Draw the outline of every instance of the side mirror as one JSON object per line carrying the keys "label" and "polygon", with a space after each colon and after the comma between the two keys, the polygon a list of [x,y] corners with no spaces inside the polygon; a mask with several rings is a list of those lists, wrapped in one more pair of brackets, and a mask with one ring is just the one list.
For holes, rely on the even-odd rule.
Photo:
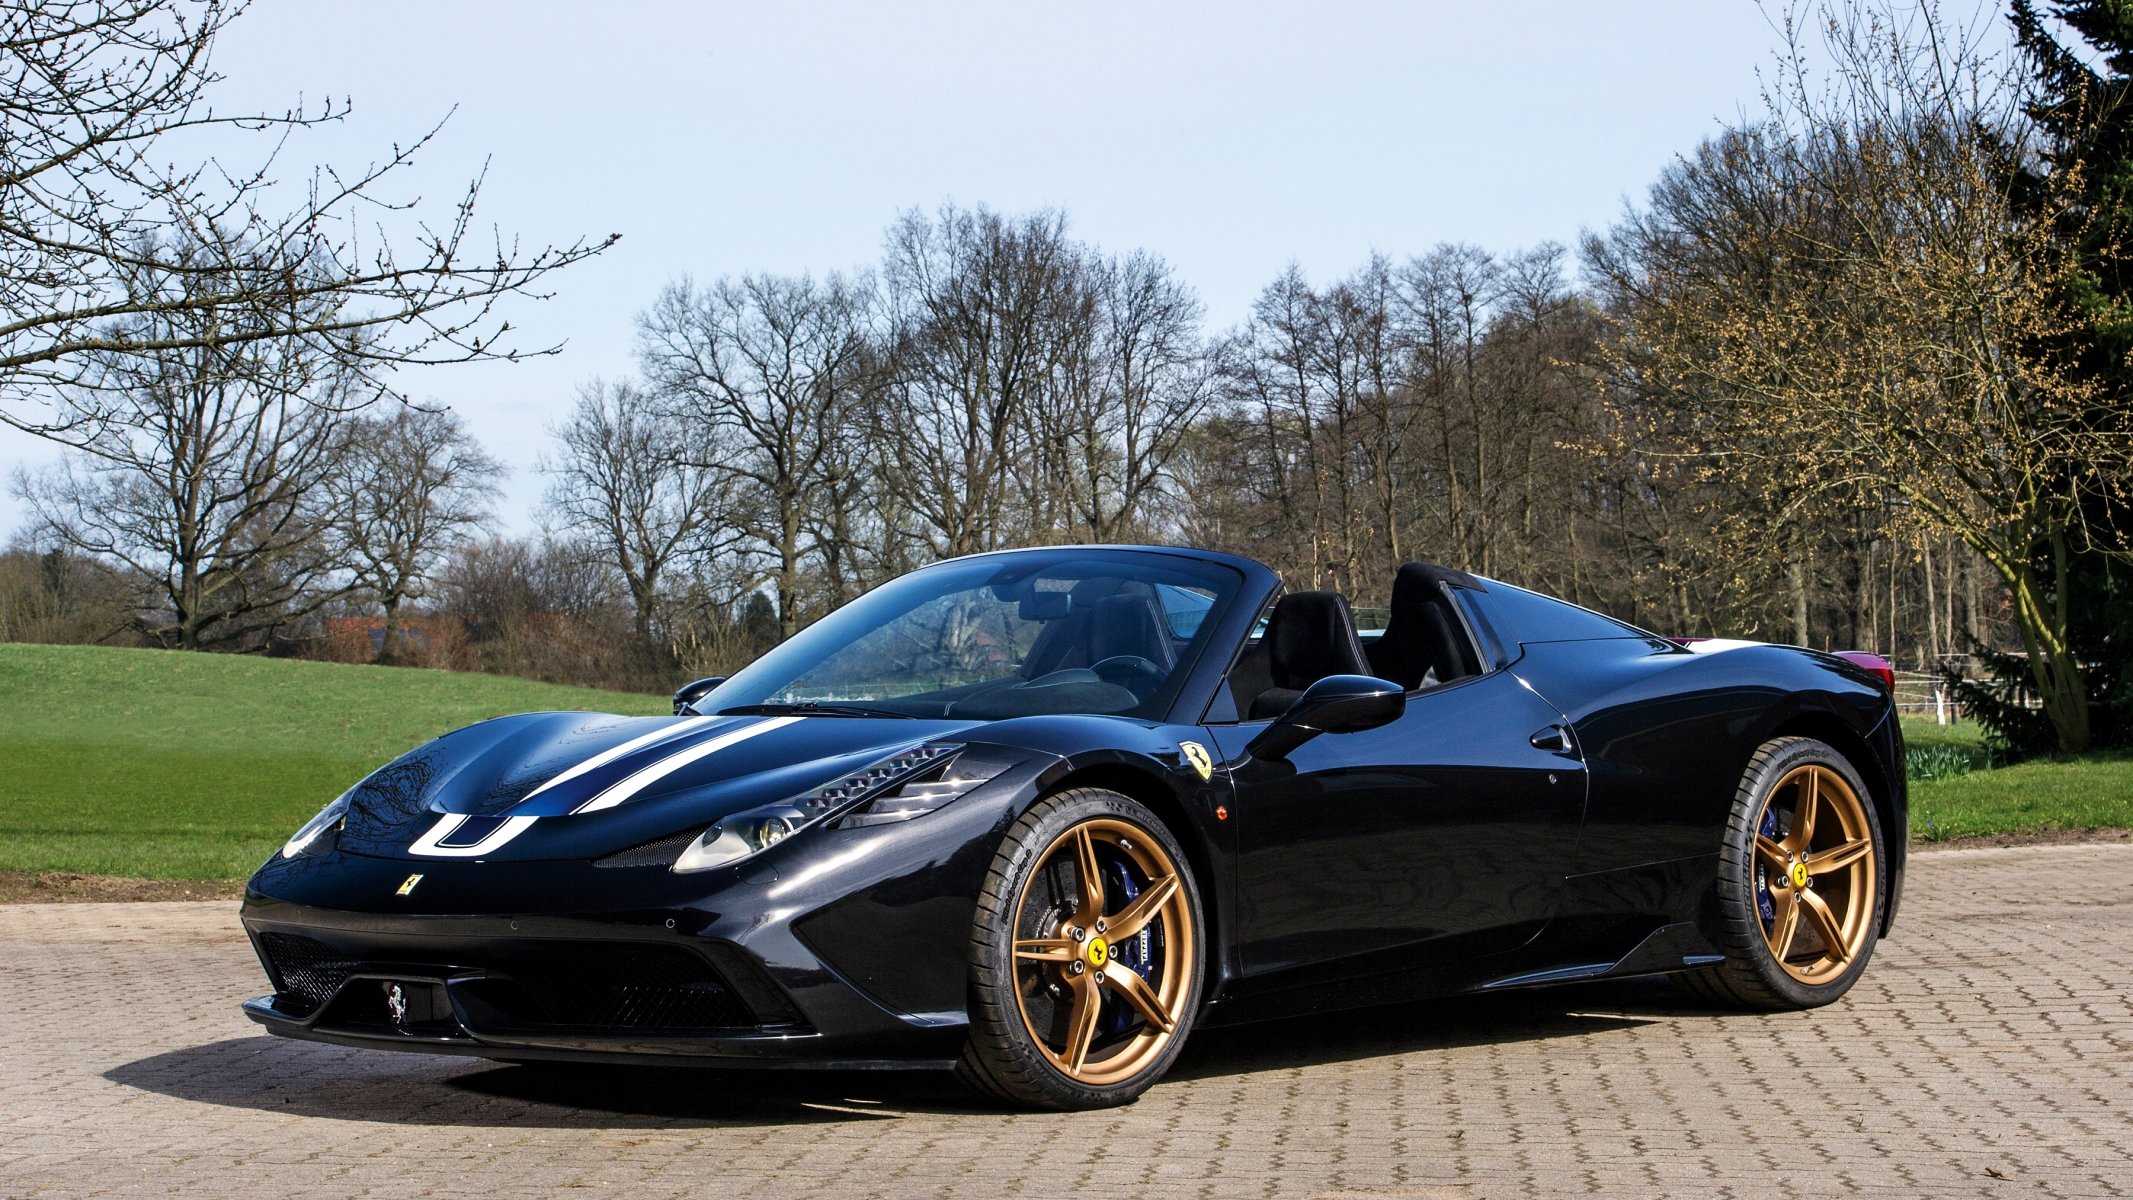
{"label": "side mirror", "polygon": [[725,681],[725,677],[707,677],[686,684],[675,692],[673,698],[673,711],[675,715],[684,715],[692,710],[693,705]]}
{"label": "side mirror", "polygon": [[1406,693],[1398,684],[1371,676],[1336,675],[1318,679],[1276,721],[1247,745],[1247,752],[1257,758],[1278,760],[1319,734],[1351,732],[1381,727],[1404,714]]}

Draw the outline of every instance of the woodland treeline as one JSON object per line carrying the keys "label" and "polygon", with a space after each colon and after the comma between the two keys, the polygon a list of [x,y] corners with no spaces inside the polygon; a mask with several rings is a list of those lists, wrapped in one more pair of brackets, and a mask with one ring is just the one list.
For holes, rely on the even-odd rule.
{"label": "woodland treeline", "polygon": [[[38,518],[0,562],[0,634],[12,639],[101,640],[457,666],[651,690],[734,667],[870,586],[930,560],[999,547],[1084,541],[1191,543],[1258,556],[1299,587],[1338,587],[1363,606],[1382,604],[1398,563],[1426,558],[1563,596],[1656,630],[1873,650],[1923,670],[1982,656],[2015,738],[2074,750],[2124,733],[2128,484],[2133,474],[2133,410],[2124,387],[2133,332],[2119,284],[2132,22],[2110,4],[2014,5],[2017,59],[1982,54],[1980,32],[1925,8],[1859,1],[1814,10],[1815,60],[1791,46],[1757,116],[1685,152],[1617,222],[1571,247],[1485,248],[1451,241],[1315,280],[1293,266],[1268,283],[1239,327],[1213,328],[1191,283],[1155,252],[1094,246],[1059,211],[909,210],[887,228],[878,262],[838,274],[674,279],[637,314],[638,371],[586,384],[553,428],[541,511],[506,523],[493,511],[498,465],[443,404],[382,395],[347,354],[299,337],[220,343],[185,305],[113,318],[134,344],[86,353],[50,393],[75,452],[59,469],[14,481]],[[170,228],[156,244],[174,296],[229,289],[227,262]]]}

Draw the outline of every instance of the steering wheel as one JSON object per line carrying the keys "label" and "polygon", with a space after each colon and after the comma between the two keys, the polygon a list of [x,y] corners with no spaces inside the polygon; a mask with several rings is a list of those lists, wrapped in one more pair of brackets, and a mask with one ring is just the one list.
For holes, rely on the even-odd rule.
{"label": "steering wheel", "polygon": [[1113,682],[1137,691],[1136,682],[1149,689],[1160,683],[1165,674],[1164,669],[1145,657],[1127,654],[1113,656],[1097,661],[1089,669],[1107,682]]}

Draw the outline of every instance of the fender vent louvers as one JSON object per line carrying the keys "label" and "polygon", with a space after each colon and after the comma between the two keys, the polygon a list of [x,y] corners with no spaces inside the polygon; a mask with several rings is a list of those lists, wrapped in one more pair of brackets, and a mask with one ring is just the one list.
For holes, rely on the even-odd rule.
{"label": "fender vent louvers", "polygon": [[671,867],[680,855],[696,837],[701,830],[691,829],[649,842],[594,860],[593,865],[598,868],[637,867]]}

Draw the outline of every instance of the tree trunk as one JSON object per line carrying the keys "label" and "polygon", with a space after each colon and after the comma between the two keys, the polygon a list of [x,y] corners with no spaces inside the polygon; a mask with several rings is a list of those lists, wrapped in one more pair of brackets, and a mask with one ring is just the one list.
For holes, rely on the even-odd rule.
{"label": "tree trunk", "polygon": [[1939,659],[1941,651],[1941,624],[1937,581],[1935,577],[1934,562],[1930,542],[1922,541],[1920,546],[1925,594],[1925,608],[1927,619],[1927,642],[1924,669],[1931,671]]}
{"label": "tree trunk", "polygon": [[[1989,557],[2010,588],[2016,621],[2028,656],[2028,667],[2047,716],[2057,733],[2061,753],[2082,753],[2089,747],[2090,733],[2086,680],[2071,647],[2064,602],[2067,564],[2064,554],[2055,556],[2054,566],[2059,603],[2047,603],[2041,582],[2027,559],[1995,553]],[[2053,544],[2063,546],[2063,532],[2054,531]]]}
{"label": "tree trunk", "polygon": [[1793,616],[1795,644],[1804,647],[1810,645],[1808,574],[1806,556],[1808,552],[1804,551],[1790,565],[1790,571],[1793,595]]}
{"label": "tree trunk", "polygon": [[391,664],[397,662],[399,651],[400,620],[399,615],[400,597],[395,594],[383,598],[384,623],[380,645],[374,660],[380,664]]}

